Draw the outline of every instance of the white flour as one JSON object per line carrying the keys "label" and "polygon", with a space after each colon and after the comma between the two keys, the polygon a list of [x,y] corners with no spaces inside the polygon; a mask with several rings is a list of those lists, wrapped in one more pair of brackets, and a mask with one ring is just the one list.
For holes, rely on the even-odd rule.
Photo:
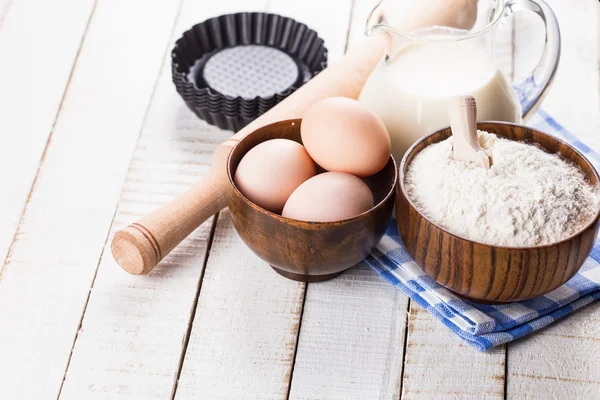
{"label": "white flour", "polygon": [[592,219],[598,208],[598,194],[585,180],[583,173],[574,165],[565,161],[558,156],[547,153],[535,146],[499,138],[486,132],[479,131],[479,142],[493,160],[493,166],[488,170],[452,158],[452,139],[429,146],[418,154],[411,163],[405,179],[406,189],[410,198],[420,211],[436,224],[461,237],[488,244],[516,247],[550,244],[562,240],[575,233]]}

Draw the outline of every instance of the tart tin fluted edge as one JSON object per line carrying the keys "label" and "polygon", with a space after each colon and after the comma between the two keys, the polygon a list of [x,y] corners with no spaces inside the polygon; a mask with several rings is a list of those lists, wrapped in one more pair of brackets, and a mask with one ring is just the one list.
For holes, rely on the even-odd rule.
{"label": "tart tin fluted edge", "polygon": [[[262,13],[238,13],[219,16],[195,25],[178,39],[172,51],[172,78],[177,90],[187,105],[199,118],[222,129],[237,131],[284,99],[326,67],[327,63],[327,50],[322,39],[312,30],[305,25],[289,18],[274,14]],[[269,87],[260,87],[260,95],[252,96],[248,95],[265,82],[276,83],[279,77],[260,75],[250,88],[239,87],[243,95],[232,95],[238,88],[234,86],[229,88],[229,94],[222,93],[211,86],[205,76],[205,72],[217,73],[239,73],[258,66],[254,65],[244,65],[244,62],[256,62],[257,58],[251,59],[255,50],[263,51],[258,57],[260,68],[267,67],[267,73],[278,74],[283,69],[276,64],[283,62],[288,74],[282,77],[285,82],[294,82],[283,90],[274,91],[269,95]],[[236,60],[231,58],[225,62],[235,62],[235,66],[219,65],[206,72],[205,67],[212,57],[226,50],[235,48],[241,49],[237,54],[246,56]],[[213,82],[229,82],[241,79],[240,85],[244,84],[245,75],[231,76],[223,75],[215,78],[209,75]],[[266,60],[259,58],[264,54],[280,54],[277,60]],[[297,71],[291,72],[289,58],[297,65]],[[289,76],[293,72],[298,76]]]}

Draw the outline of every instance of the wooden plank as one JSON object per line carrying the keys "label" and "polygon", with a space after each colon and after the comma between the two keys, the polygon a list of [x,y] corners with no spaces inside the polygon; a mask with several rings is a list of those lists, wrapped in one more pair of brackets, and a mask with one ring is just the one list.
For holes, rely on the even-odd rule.
{"label": "wooden plank", "polygon": [[55,121],[93,7],[94,1],[61,0],[50,2],[43,0],[14,0],[11,5],[5,0],[0,3],[0,108],[5,111],[0,119],[0,186],[4,189],[0,202],[0,269],[6,258],[15,233],[47,142]]}
{"label": "wooden plank", "polygon": [[[77,338],[61,398],[126,398],[131,399],[170,398],[173,393],[200,284],[212,222],[208,221],[182,243],[148,276],[132,276],[123,272],[113,259],[107,243],[80,330]],[[113,228],[113,232],[171,199],[195,183],[207,171],[214,148],[231,135],[199,120],[187,107],[173,88],[171,77],[170,51],[166,53],[156,89],[133,158],[121,196]],[[183,1],[171,43],[194,24],[217,14],[236,10],[237,2],[230,1],[214,7],[195,1]],[[262,0],[253,5],[259,8],[265,4]]]}
{"label": "wooden plank", "polygon": [[[467,345],[433,316],[416,304],[411,302],[403,382],[402,399],[425,398],[504,398],[505,348],[501,347],[483,354]],[[495,57],[500,69],[510,78],[513,74],[513,22],[511,18],[496,30]]]}
{"label": "wooden plank", "polygon": [[[600,391],[600,305],[596,302],[548,328],[508,346],[507,399],[552,398],[597,399]],[[557,14],[563,38],[562,57],[555,83],[542,107],[568,129],[594,148],[600,151],[600,141],[597,134],[600,129],[600,71],[599,60],[600,4],[593,0],[570,2],[551,0],[550,4]],[[525,43],[517,42],[517,61],[528,48]]]}
{"label": "wooden plank", "polygon": [[357,266],[331,281],[317,284],[310,284],[307,292],[290,395],[291,399],[368,399],[398,399],[400,394],[401,373],[408,298],[365,266]]}
{"label": "wooden plank", "polygon": [[595,302],[562,321],[519,341],[509,344],[507,363],[507,399],[530,399],[534,398],[549,399],[597,399],[600,392],[600,366],[598,361],[600,357],[600,302]]}
{"label": "wooden plank", "polygon": [[505,351],[503,346],[484,353],[474,349],[461,340],[452,332],[418,305],[411,303],[402,396],[403,399],[457,398],[462,399],[504,399]]}
{"label": "wooden plank", "polygon": [[[219,219],[210,255],[203,280],[192,331],[176,395],[176,399],[199,398],[268,398],[285,399],[288,394],[305,285],[287,280],[274,273],[268,265],[259,259],[244,245],[235,232],[228,212],[223,212]],[[316,1],[292,2],[278,0],[269,2],[268,11],[287,15],[306,23],[324,37],[332,60],[342,55],[346,34],[339,26],[346,26],[349,18],[349,1],[322,2]]]}
{"label": "wooden plank", "polygon": [[223,211],[220,215],[203,281],[190,339],[175,399],[242,399],[246,398],[285,399],[287,394],[304,292],[304,285],[280,277],[265,263],[254,255],[243,243],[235,231],[228,211]]}
{"label": "wooden plank", "polygon": [[[317,396],[327,398],[398,398],[400,390],[407,298],[371,272],[363,268],[357,268],[328,283],[309,286],[302,323],[290,398],[313,398]],[[495,356],[476,359],[464,375],[454,375],[460,379],[446,381],[450,389],[459,393],[474,393],[487,385],[477,382],[481,378],[495,377],[486,392],[503,396],[503,352],[496,352]],[[448,357],[459,346],[465,346],[426,313],[422,313],[423,321],[413,318],[413,346],[418,347],[417,333],[420,329],[429,330],[441,339],[437,343],[443,350],[447,342],[454,343],[453,350],[444,349],[438,361],[467,362],[472,359],[471,355],[460,357]],[[360,40],[366,17],[372,2],[356,1],[353,17],[353,28],[350,34],[351,40]],[[427,379],[421,374],[420,368],[431,368],[431,364],[422,359],[420,354],[409,349],[412,356],[410,360],[411,382],[418,386]],[[475,384],[468,390],[463,390],[464,378]],[[447,368],[438,372],[440,378],[453,364],[446,364]],[[479,369],[490,360],[494,361],[490,368]],[[367,333],[357,334],[359,327],[367,327]],[[407,394],[415,394],[410,385]],[[433,392],[439,391],[439,387],[433,386]],[[337,330],[332,334],[330,326]],[[431,354],[436,358],[436,350]]]}
{"label": "wooden plank", "polygon": [[8,399],[57,397],[88,295],[107,236],[130,159],[142,124],[165,51],[178,4],[170,1],[149,2],[141,0],[101,0],[97,4],[50,143],[0,280],[0,375],[2,379],[0,398]]}
{"label": "wooden plank", "polygon": [[[408,299],[397,290],[365,266],[357,266],[332,281],[308,285],[290,394],[291,399],[310,399],[319,398],[336,399],[359,398],[398,398],[400,393],[401,370]],[[354,2],[349,36],[354,43],[362,39],[367,14],[374,3],[360,0]],[[337,14],[342,13],[342,3],[338,3]],[[328,22],[339,27],[341,23]]]}

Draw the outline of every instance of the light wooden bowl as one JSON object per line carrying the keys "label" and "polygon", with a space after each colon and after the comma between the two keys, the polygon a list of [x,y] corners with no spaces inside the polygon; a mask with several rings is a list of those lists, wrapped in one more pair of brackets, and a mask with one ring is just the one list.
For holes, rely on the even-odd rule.
{"label": "light wooden bowl", "polygon": [[[396,205],[396,216],[400,235],[408,252],[422,269],[441,285],[462,296],[479,302],[498,303],[526,300],[545,294],[562,285],[575,275],[591,252],[600,226],[600,209],[591,221],[578,232],[566,239],[553,244],[533,247],[506,247],[483,244],[457,236],[434,224],[421,214],[407,196],[404,184],[407,168],[416,155],[427,146],[444,140],[452,135],[450,129],[446,128],[428,136],[413,145],[404,158],[400,166]],[[571,146],[551,136],[529,128],[508,123],[484,122],[478,124],[478,128],[508,139],[537,144],[550,153],[557,153],[578,165],[590,183],[597,186],[600,182],[600,177],[590,162]]]}
{"label": "light wooden bowl", "polygon": [[285,138],[301,143],[300,129],[301,118],[274,123],[258,129],[241,140],[233,149],[228,159],[227,170],[229,182],[233,189],[229,199],[229,207],[235,228],[242,239],[253,252],[271,265],[276,272],[290,279],[307,282],[323,281],[334,277],[363,260],[379,241],[384,234],[393,210],[396,184],[398,175],[396,165],[392,157],[382,171],[365,179],[374,195],[375,207],[353,218],[332,222],[309,222],[290,219],[268,211],[251,202],[236,188],[233,179],[237,167],[243,156],[252,148],[265,141],[276,138]]}

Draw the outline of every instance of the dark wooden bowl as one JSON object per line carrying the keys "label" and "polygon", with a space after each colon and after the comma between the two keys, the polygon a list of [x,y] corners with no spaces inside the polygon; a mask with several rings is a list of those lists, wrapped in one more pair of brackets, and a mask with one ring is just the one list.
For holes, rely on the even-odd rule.
{"label": "dark wooden bowl", "polygon": [[249,201],[234,185],[233,176],[242,157],[252,148],[262,142],[276,138],[285,138],[301,143],[300,127],[301,119],[276,122],[259,129],[245,137],[232,149],[227,164],[228,179],[232,189],[229,199],[229,207],[235,228],[242,239],[254,253],[271,265],[277,272],[286,277],[297,281],[312,282],[330,279],[363,260],[383,236],[393,210],[397,175],[396,165],[392,157],[382,171],[371,177],[364,179],[374,193],[375,207],[351,219],[333,222],[308,222],[289,219],[268,211]]}
{"label": "dark wooden bowl", "polygon": [[[592,221],[571,237],[553,244],[534,247],[510,247],[492,246],[461,238],[434,224],[421,214],[407,197],[404,182],[407,169],[416,154],[427,146],[441,141],[451,136],[451,130],[447,128],[431,134],[413,145],[402,160],[396,205],[397,222],[401,238],[409,253],[421,268],[436,281],[457,294],[475,301],[498,303],[525,300],[547,293],[567,282],[580,268],[590,253],[598,233],[600,210]],[[550,153],[557,153],[578,165],[592,185],[598,185],[600,181],[598,174],[589,161],[571,146],[549,135],[526,127],[506,123],[484,122],[478,124],[478,128],[508,139],[537,144]]]}

